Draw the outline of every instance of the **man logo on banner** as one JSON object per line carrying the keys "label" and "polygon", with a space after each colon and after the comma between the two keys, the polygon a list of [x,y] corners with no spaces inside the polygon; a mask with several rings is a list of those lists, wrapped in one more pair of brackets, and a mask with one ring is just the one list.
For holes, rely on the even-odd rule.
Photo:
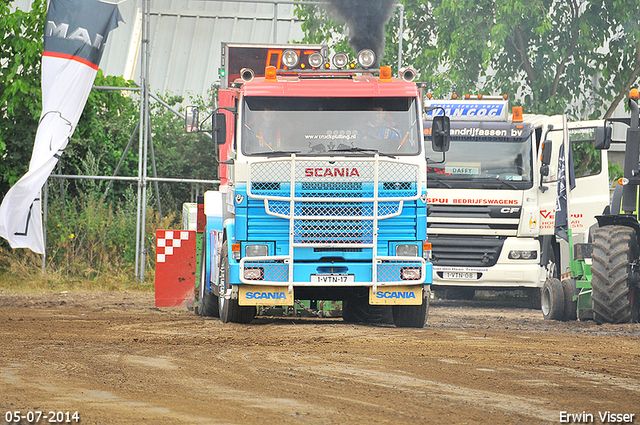
{"label": "man logo on banner", "polygon": [[0,206],[0,236],[8,240],[12,248],[28,248],[37,253],[44,254],[45,250],[42,223],[41,190],[55,166],[75,129],[92,87],[108,34],[122,19],[117,6],[97,0],[50,0],[45,27],[42,67],[42,101],[43,107],[28,171],[7,193]]}
{"label": "man logo on banner", "polygon": [[554,232],[556,236],[568,242],[568,231],[569,227],[568,222],[569,219],[568,214],[568,199],[566,177],[567,171],[566,169],[565,158],[569,165],[569,172],[570,190],[575,189],[575,174],[571,149],[568,150],[569,159],[566,159],[565,152],[565,143],[563,142],[560,146],[558,165],[558,180],[555,217],[555,228]]}

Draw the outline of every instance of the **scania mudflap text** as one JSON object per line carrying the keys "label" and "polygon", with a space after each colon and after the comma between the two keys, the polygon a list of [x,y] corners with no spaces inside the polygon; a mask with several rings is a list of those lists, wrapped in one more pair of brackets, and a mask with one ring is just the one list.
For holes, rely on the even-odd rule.
{"label": "scania mudflap text", "polygon": [[[566,117],[522,114],[522,107],[514,107],[510,114],[507,98],[489,98],[485,97],[459,100],[426,100],[425,107],[441,107],[451,118],[451,136],[450,149],[446,156],[430,151],[427,143],[428,225],[429,241],[432,245],[433,289],[444,288],[452,298],[472,298],[476,289],[525,289],[532,307],[540,308],[541,290],[547,280],[569,275],[570,267],[569,244],[554,235],[558,176],[558,159],[563,140],[570,139],[575,171],[575,187],[571,192],[571,226],[575,243],[587,243],[590,229],[596,225],[595,216],[602,213],[608,204],[609,196],[608,162],[606,150],[597,150],[594,146],[596,128],[601,127],[604,121],[566,122]],[[431,129],[430,119],[441,110],[437,109],[427,114],[425,124],[425,136],[429,141]]]}
{"label": "scania mudflap text", "polygon": [[[343,318],[347,321],[378,321],[388,312],[398,327],[423,327],[427,319],[432,272],[426,230],[426,169],[420,96],[410,70],[400,78],[392,78],[390,68],[370,69],[376,60],[371,50],[358,54],[359,69],[341,54],[334,56],[332,69],[323,50],[302,56],[309,49],[283,47],[277,66],[267,66],[262,77],[257,70],[242,69],[237,80],[218,92],[218,113],[214,115],[216,132],[226,135],[220,147],[220,190],[204,193],[206,224],[201,277],[197,294],[199,315],[218,316],[224,322],[250,323],[256,314],[256,306],[292,306],[296,300],[343,300]],[[440,143],[445,139],[447,120],[438,121]]]}

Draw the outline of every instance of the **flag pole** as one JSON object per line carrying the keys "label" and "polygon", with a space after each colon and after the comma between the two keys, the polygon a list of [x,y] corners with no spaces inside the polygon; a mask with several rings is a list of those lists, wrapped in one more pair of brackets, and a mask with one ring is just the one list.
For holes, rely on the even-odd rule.
{"label": "flag pole", "polygon": [[573,251],[571,217],[571,210],[570,206],[571,202],[571,178],[570,171],[572,166],[569,162],[570,157],[572,160],[572,155],[570,155],[571,144],[566,114],[563,114],[563,129],[564,149],[563,149],[565,168],[564,166],[565,180],[566,206],[567,224],[567,236],[569,247],[569,257],[570,265],[573,260]]}

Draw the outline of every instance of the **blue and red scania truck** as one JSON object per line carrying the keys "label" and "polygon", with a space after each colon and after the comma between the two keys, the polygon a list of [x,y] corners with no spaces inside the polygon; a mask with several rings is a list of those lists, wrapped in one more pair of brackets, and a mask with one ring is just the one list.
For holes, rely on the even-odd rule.
{"label": "blue and red scania truck", "polygon": [[[308,300],[312,303],[322,300],[342,301],[343,317],[346,321],[375,320],[388,311],[397,327],[423,327],[427,321],[432,272],[427,230],[426,162],[424,145],[421,95],[409,69],[399,78],[392,77],[390,67],[374,68],[377,59],[371,50],[360,51],[356,62],[339,52],[329,60],[326,47],[315,45],[264,46],[223,44],[222,78],[212,119],[213,139],[219,147],[219,189],[204,194],[204,236],[201,251],[201,267],[196,286],[196,312],[201,315],[218,317],[224,322],[249,323],[255,318],[258,306],[292,306],[295,300]],[[447,141],[447,118],[435,122],[435,149],[443,149]],[[197,108],[187,108],[187,131],[202,131]]]}

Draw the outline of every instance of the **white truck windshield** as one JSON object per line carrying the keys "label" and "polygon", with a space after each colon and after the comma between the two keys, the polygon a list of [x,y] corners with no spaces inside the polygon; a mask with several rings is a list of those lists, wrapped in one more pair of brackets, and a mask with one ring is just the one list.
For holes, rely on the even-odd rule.
{"label": "white truck windshield", "polygon": [[427,121],[426,126],[425,149],[428,160],[428,187],[483,188],[516,189],[524,189],[532,187],[532,150],[531,131],[529,125],[502,123],[452,122],[450,150],[445,154],[445,161],[441,163],[443,153],[436,153],[431,148],[430,125]]}
{"label": "white truck windshield", "polygon": [[318,98],[276,97],[245,97],[242,110],[241,149],[244,155],[255,156],[269,156],[293,153],[310,156],[365,155],[375,152],[390,156],[416,155],[421,152],[422,140],[420,136],[416,101],[412,98],[360,98],[356,97],[338,98],[334,97]]}

